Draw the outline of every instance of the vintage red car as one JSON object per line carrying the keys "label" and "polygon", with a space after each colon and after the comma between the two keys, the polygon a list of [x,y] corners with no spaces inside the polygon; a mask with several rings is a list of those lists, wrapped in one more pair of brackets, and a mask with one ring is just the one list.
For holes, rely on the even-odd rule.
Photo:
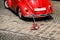
{"label": "vintage red car", "polygon": [[5,8],[10,8],[14,10],[19,16],[20,18],[24,17],[33,18],[31,17],[37,18],[49,16],[51,13],[52,15],[52,6],[50,1],[48,0],[4,0],[4,4]]}

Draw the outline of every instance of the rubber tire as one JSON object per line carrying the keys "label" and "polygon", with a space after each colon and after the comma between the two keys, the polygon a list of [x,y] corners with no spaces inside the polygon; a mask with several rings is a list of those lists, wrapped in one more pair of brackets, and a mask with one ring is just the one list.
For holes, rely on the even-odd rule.
{"label": "rubber tire", "polygon": [[18,6],[17,9],[18,16],[21,20],[23,18],[22,14]]}
{"label": "rubber tire", "polygon": [[8,9],[8,7],[7,0],[5,0],[4,3],[4,7]]}

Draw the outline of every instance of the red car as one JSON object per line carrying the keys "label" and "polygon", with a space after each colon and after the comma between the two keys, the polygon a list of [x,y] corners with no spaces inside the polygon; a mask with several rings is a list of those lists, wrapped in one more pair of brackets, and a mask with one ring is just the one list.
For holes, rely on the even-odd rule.
{"label": "red car", "polygon": [[11,8],[18,14],[20,18],[24,17],[33,18],[31,17],[37,18],[49,16],[51,13],[52,15],[52,6],[49,0],[4,0],[4,4],[5,8]]}

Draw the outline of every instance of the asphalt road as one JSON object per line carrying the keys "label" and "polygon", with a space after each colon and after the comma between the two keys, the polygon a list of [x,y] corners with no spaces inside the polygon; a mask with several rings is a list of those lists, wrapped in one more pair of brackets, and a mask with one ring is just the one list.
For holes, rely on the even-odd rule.
{"label": "asphalt road", "polygon": [[[60,37],[60,2],[59,1],[52,1],[53,9],[54,10],[54,14],[52,15],[52,17],[47,17],[43,19],[36,19],[37,24],[38,23],[39,29],[38,30],[30,30],[31,27],[33,23],[32,19],[26,19],[25,17],[24,19],[19,19],[18,16],[15,15],[12,11],[9,10],[4,8],[3,6],[0,6],[1,8],[0,8],[1,10],[0,10],[0,38],[1,40],[9,40],[10,37],[10,40],[24,40],[25,39],[26,40],[30,39],[30,40],[60,40],[59,36]],[[23,35],[25,34],[25,36],[22,37],[22,39],[21,39],[22,34],[21,33],[23,33]],[[14,34],[14,35],[13,34]],[[13,35],[13,36],[12,35]],[[19,36],[18,36],[19,35]],[[26,37],[26,38],[25,38]]]}

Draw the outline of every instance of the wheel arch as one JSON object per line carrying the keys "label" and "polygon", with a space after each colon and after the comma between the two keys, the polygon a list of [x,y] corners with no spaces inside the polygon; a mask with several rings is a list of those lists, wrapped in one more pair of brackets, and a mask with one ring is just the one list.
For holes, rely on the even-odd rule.
{"label": "wheel arch", "polygon": [[23,12],[25,5],[25,4],[21,2],[20,1],[17,5],[19,8],[22,14],[23,17],[25,14],[24,10]]}

